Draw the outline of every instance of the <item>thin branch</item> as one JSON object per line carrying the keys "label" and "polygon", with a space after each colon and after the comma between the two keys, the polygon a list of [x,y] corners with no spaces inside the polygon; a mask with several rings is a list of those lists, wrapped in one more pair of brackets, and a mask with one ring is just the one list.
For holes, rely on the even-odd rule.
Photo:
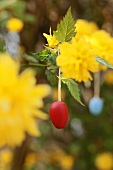
{"label": "thin branch", "polygon": [[95,74],[94,72],[94,96],[96,97],[100,97],[100,72],[96,72]]}

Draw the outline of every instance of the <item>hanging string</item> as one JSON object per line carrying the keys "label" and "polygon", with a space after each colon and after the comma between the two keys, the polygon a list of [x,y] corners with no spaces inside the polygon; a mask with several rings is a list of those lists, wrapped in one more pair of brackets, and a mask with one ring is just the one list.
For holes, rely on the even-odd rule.
{"label": "hanging string", "polygon": [[[59,69],[58,82],[58,101],[61,101],[61,71],[59,67]],[[59,48],[58,51],[58,56],[60,52],[59,53]]]}
{"label": "hanging string", "polygon": [[58,86],[58,101],[61,101],[61,72],[59,67],[59,73]]}

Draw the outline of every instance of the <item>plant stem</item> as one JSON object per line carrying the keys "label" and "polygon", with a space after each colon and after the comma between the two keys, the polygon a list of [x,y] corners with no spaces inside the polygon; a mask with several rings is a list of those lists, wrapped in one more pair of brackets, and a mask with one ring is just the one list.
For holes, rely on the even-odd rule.
{"label": "plant stem", "polygon": [[49,66],[51,64],[45,64],[33,63],[29,63],[27,64],[22,64],[22,66],[37,66],[35,67],[39,66],[43,66],[41,67],[45,66]]}
{"label": "plant stem", "polygon": [[29,146],[31,142],[31,137],[27,135],[26,139],[25,140],[22,144],[22,145],[16,148],[15,149],[13,157],[11,170],[23,170],[24,168],[25,159],[28,152]]}
{"label": "plant stem", "polygon": [[95,74],[94,72],[94,97],[100,97],[100,72],[96,72]]}

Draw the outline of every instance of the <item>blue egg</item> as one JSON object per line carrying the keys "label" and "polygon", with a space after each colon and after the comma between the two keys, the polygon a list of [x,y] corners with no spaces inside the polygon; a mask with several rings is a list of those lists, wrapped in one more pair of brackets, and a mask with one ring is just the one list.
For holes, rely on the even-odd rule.
{"label": "blue egg", "polygon": [[94,115],[99,115],[101,112],[103,108],[103,100],[97,97],[94,97],[90,100],[89,105],[89,109],[90,113],[92,113]]}

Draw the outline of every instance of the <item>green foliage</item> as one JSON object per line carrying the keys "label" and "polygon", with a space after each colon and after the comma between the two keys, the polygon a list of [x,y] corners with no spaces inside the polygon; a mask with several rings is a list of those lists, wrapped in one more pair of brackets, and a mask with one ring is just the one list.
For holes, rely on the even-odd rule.
{"label": "green foliage", "polygon": [[75,28],[75,22],[72,16],[71,12],[71,8],[69,8],[69,11],[68,9],[67,13],[63,19],[57,26],[57,31],[54,31],[54,34],[56,38],[59,42],[69,42],[72,38],[72,37],[76,35]]}
{"label": "green foliage", "polygon": [[0,28],[2,28],[6,27],[7,20],[10,19],[11,15],[10,10],[13,5],[16,4],[17,0],[8,0],[10,1],[6,0],[0,0]]}
{"label": "green foliage", "polygon": [[78,85],[74,80],[70,79],[64,79],[63,77],[62,81],[65,85],[66,84],[71,94],[74,98],[76,100],[82,105],[84,106],[84,105],[81,100],[80,97],[80,92],[78,86]]}
{"label": "green foliage", "polygon": [[47,56],[48,58],[50,54],[51,56],[51,54],[50,50],[46,49],[39,52],[35,53],[33,53],[33,56],[35,56],[35,58],[41,61],[47,61]]}
{"label": "green foliage", "polygon": [[4,40],[0,38],[0,52],[5,52],[6,51],[5,44]]}
{"label": "green foliage", "polygon": [[113,69],[113,66],[105,60],[104,59],[99,57],[95,57],[96,61],[100,64],[106,66],[111,69]]}
{"label": "green foliage", "polygon": [[14,14],[15,14],[15,16],[20,18],[23,14],[27,6],[26,2],[24,1],[18,1],[12,5],[12,9]]}
{"label": "green foliage", "polygon": [[51,64],[56,66],[56,57],[59,55],[56,53],[51,53],[51,54],[48,58],[48,62],[52,63]]}
{"label": "green foliage", "polygon": [[18,1],[12,5],[12,10],[15,16],[26,22],[34,22],[35,20],[35,18],[33,14],[27,13],[25,15],[25,11],[27,7],[27,3],[24,1]]}
{"label": "green foliage", "polygon": [[26,54],[24,54],[24,58],[28,60],[27,61],[35,63],[39,62],[38,61],[34,56]]}
{"label": "green foliage", "polygon": [[[41,51],[36,53],[32,53],[31,55],[25,54],[23,55],[23,59],[26,59],[28,62],[28,66],[34,67],[38,66],[36,67],[40,66],[44,67],[47,66],[45,67],[49,66],[49,70],[51,70],[52,74],[53,74],[58,67],[56,65],[56,61],[57,53],[52,53],[49,49],[45,49]],[[22,64],[25,65],[27,64]]]}
{"label": "green foliage", "polygon": [[2,10],[12,5],[16,2],[18,1],[16,0],[0,0],[0,10]]}
{"label": "green foliage", "polygon": [[22,20],[26,22],[33,23],[37,20],[36,19],[34,15],[29,13],[30,14],[26,14],[20,18],[22,19]]}
{"label": "green foliage", "polygon": [[46,70],[45,74],[46,74],[48,80],[52,86],[56,85],[57,83],[57,79],[56,75],[49,70]]}
{"label": "green foliage", "polygon": [[36,19],[35,15],[27,11],[26,13],[27,3],[28,2],[21,0],[0,0],[0,26],[1,28],[5,28],[6,26],[6,24],[9,18],[10,19],[12,17],[16,17],[20,19],[25,22],[33,23],[37,20]]}
{"label": "green foliage", "polygon": [[33,53],[33,55],[32,53],[33,57],[39,61],[46,63],[48,63],[50,66],[52,71],[53,70],[54,70],[58,68],[56,65],[56,57],[58,56],[57,52],[55,53],[51,52],[49,49],[45,49],[37,53]]}
{"label": "green foliage", "polygon": [[10,18],[10,14],[6,11],[4,10],[0,12],[0,22],[4,21],[5,20]]}

